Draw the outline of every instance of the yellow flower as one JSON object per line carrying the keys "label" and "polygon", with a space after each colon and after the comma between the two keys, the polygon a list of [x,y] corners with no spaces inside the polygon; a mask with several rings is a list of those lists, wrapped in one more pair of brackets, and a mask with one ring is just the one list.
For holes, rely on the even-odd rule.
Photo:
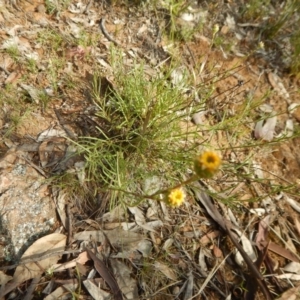
{"label": "yellow flower", "polygon": [[194,168],[195,172],[199,177],[204,178],[209,178],[213,176],[218,170],[221,164],[221,158],[216,152],[212,151],[205,151],[195,159],[194,164]]}
{"label": "yellow flower", "polygon": [[172,190],[171,190],[167,196],[166,200],[167,204],[173,207],[177,207],[181,205],[184,202],[185,198],[185,194],[182,188],[176,188]]}
{"label": "yellow flower", "polygon": [[220,29],[218,24],[214,24],[213,29],[213,35],[215,35],[219,30]]}

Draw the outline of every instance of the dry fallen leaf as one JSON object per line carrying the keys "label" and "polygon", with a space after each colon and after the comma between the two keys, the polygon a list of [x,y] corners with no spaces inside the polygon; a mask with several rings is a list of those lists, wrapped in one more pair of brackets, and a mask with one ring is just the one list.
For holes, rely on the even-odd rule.
{"label": "dry fallen leaf", "polygon": [[61,264],[57,264],[53,266],[53,272],[57,272],[65,270],[71,268],[75,267],[78,264],[76,263],[84,264],[89,260],[90,260],[89,256],[88,256],[86,251],[85,251],[81,253],[76,258],[71,261]]}
{"label": "dry fallen leaf", "polygon": [[[252,244],[250,240],[240,231],[236,228],[232,228],[232,230],[236,232],[244,250],[251,260],[254,261],[256,260],[256,255],[252,246]],[[235,255],[235,259],[238,264],[243,265],[243,262],[244,260],[240,252],[238,250]]]}
{"label": "dry fallen leaf", "polygon": [[267,240],[268,228],[270,220],[270,216],[268,214],[264,219],[259,222],[258,232],[256,238],[256,243],[259,249],[261,250],[264,248],[259,244],[263,241],[265,241]]}
{"label": "dry fallen leaf", "polygon": [[38,152],[39,152],[40,164],[41,162],[42,167],[52,166],[55,165],[61,160],[65,157],[67,146],[65,138],[59,137],[52,137],[50,138],[45,140],[40,144]]}
{"label": "dry fallen leaf", "polygon": [[22,76],[21,72],[19,72],[13,71],[15,72],[11,72],[9,76],[6,78],[5,83],[6,84],[15,84],[20,77]]}
{"label": "dry fallen leaf", "polygon": [[200,247],[199,255],[199,259],[198,263],[200,267],[201,273],[203,276],[207,276],[208,274],[207,275],[208,268],[206,262],[205,255],[206,257],[205,252],[206,252],[209,250],[202,247]]}
{"label": "dry fallen leaf", "polygon": [[160,271],[168,278],[175,281],[177,280],[177,277],[174,271],[169,267],[165,264],[162,263],[158,261],[157,260],[154,264],[155,268]]}
{"label": "dry fallen leaf", "polygon": [[285,196],[284,198],[288,204],[295,210],[300,213],[300,206],[298,202],[291,198],[286,195]]}
{"label": "dry fallen leaf", "polygon": [[105,281],[109,286],[111,289],[111,290],[115,297],[115,300],[122,300],[123,298],[121,291],[115,279],[112,275],[109,270],[106,266],[92,251],[87,248],[86,250],[91,259],[94,261],[94,266],[97,271],[99,274]]}
{"label": "dry fallen leaf", "polygon": [[295,226],[295,227],[298,233],[299,236],[300,234],[300,223],[297,217],[294,218]]}
{"label": "dry fallen leaf", "polygon": [[3,271],[0,271],[0,286],[4,285],[14,277],[10,276],[6,275]]}
{"label": "dry fallen leaf", "polygon": [[131,277],[131,273],[132,273],[127,265],[121,261],[120,261],[116,259],[111,259],[110,262],[114,272],[114,275],[120,288],[126,299],[130,300],[130,299],[134,300],[139,298],[138,293],[138,288],[137,283],[135,279]]}
{"label": "dry fallen leaf", "polygon": [[261,120],[257,122],[255,127],[254,134],[255,138],[258,139],[269,141],[273,140],[275,131],[275,127],[277,122],[277,117],[275,116],[271,116],[271,117],[265,120]]}
{"label": "dry fallen leaf", "polygon": [[141,234],[129,231],[125,231],[125,230],[118,228],[116,228],[112,230],[96,231],[88,231],[80,232],[74,235],[74,239],[77,240],[86,240],[88,241],[93,240],[101,243],[105,241],[105,234],[112,246],[119,248],[123,250],[130,250],[137,249],[138,244],[145,238],[145,236]]}
{"label": "dry fallen leaf", "polygon": [[128,207],[128,210],[134,215],[136,223],[139,225],[140,225],[146,222],[146,219],[145,219],[143,211],[140,208],[136,207]]}
{"label": "dry fallen leaf", "polygon": [[91,281],[88,279],[86,280],[84,280],[83,283],[85,287],[93,298],[93,299],[102,300],[108,300],[112,298],[110,293],[107,292],[101,289],[97,286]]}
{"label": "dry fallen leaf", "polygon": [[72,283],[66,284],[56,289],[50,294],[43,299],[46,300],[58,300],[56,299],[65,300],[70,299],[70,296],[71,292],[75,292],[78,287],[78,283],[76,282]]}
{"label": "dry fallen leaf", "polygon": [[214,244],[213,247],[213,253],[216,258],[219,258],[223,257],[223,253],[222,253],[221,249]]}
{"label": "dry fallen leaf", "polygon": [[212,242],[212,240],[220,235],[220,231],[215,230],[215,231],[210,232],[206,234],[200,238],[200,242],[201,246],[206,246],[207,244]]}
{"label": "dry fallen leaf", "polygon": [[61,129],[56,129],[52,127],[49,128],[43,131],[38,135],[37,142],[42,142],[52,137],[56,138],[58,137],[63,138],[67,137],[67,135],[65,131]]}
{"label": "dry fallen leaf", "polygon": [[277,300],[299,300],[300,289],[300,285],[297,286],[290,289],[284,293],[282,294],[280,298],[277,298]]}
{"label": "dry fallen leaf", "polygon": [[160,220],[151,221],[146,223],[146,220],[142,210],[137,207],[129,207],[130,212],[134,215],[137,225],[141,227],[147,231],[150,231],[156,233],[155,228],[161,227],[163,226],[163,222]]}
{"label": "dry fallen leaf", "polygon": [[296,262],[292,261],[283,268],[284,271],[292,273],[296,273],[296,274],[300,275],[300,263],[298,262]]}
{"label": "dry fallen leaf", "polygon": [[32,99],[33,100],[34,100],[36,104],[38,104],[40,99],[40,96],[43,92],[40,90],[30,85],[28,85],[21,83],[20,86],[29,94]]}
{"label": "dry fallen leaf", "polygon": [[279,245],[271,241],[269,243],[265,241],[262,241],[260,242],[265,248],[268,244],[268,250],[269,250],[283,257],[292,261],[300,263],[300,261],[298,257],[291,251],[287,249],[285,249]]}
{"label": "dry fallen leaf", "polygon": [[192,272],[191,271],[188,275],[187,281],[186,284],[186,289],[183,299],[186,300],[191,299],[193,295],[194,283],[194,277]]}
{"label": "dry fallen leaf", "polygon": [[288,101],[286,102],[290,102],[290,98],[289,94],[285,88],[280,78],[277,74],[271,72],[268,74],[268,78],[270,83],[276,92],[278,92],[279,95],[283,97]]}
{"label": "dry fallen leaf", "polygon": [[5,296],[8,293],[25,281],[36,277],[42,274],[60,259],[61,255],[56,255],[34,262],[34,257],[35,259],[52,252],[65,250],[66,240],[66,236],[62,234],[58,233],[54,233],[43,237],[38,240],[31,245],[22,256],[21,261],[25,259],[32,259],[33,261],[22,265],[19,265],[16,269],[12,280],[8,283],[6,287],[0,294],[0,298]]}
{"label": "dry fallen leaf", "polygon": [[276,275],[275,277],[279,279],[287,279],[296,280],[300,280],[300,275],[297,274],[287,273],[285,274]]}

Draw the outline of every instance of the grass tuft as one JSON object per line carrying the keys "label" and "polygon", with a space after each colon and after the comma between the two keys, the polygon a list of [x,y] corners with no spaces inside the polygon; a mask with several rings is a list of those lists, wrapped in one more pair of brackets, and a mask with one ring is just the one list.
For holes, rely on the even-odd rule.
{"label": "grass tuft", "polygon": [[[182,94],[182,90],[171,83],[169,79],[171,73],[167,71],[165,75],[157,74],[151,77],[145,74],[143,65],[136,64],[129,69],[121,62],[122,58],[113,52],[112,60],[114,83],[107,88],[103,95],[102,91],[104,79],[100,73],[96,74],[91,85],[90,94],[97,109],[97,136],[83,137],[79,140],[80,152],[84,155],[87,165],[88,177],[102,183],[103,187],[115,192],[122,198],[118,191],[140,192],[146,178],[156,176],[163,177],[165,181],[160,188],[166,187],[178,180],[178,175],[186,172],[186,168],[190,165],[199,148],[199,136],[197,130],[189,130],[185,120],[195,111],[203,108],[203,102],[197,103]],[[129,199],[129,203],[133,203],[134,199]]]}

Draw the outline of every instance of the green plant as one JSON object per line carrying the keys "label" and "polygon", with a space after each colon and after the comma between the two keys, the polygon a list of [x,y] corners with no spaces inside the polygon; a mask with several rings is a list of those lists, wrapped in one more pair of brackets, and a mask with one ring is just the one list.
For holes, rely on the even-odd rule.
{"label": "green plant", "polygon": [[[174,85],[169,79],[174,67],[165,70],[164,75],[150,76],[145,74],[143,65],[134,65],[129,69],[123,64],[121,55],[114,50],[111,54],[111,65],[113,71],[113,82],[108,81],[100,72],[95,72],[89,92],[90,96],[96,107],[97,131],[89,136],[81,137],[77,143],[80,153],[84,156],[86,163],[87,178],[93,186],[100,186],[99,190],[110,192],[111,199],[110,203],[113,207],[119,200],[126,206],[136,205],[146,199],[155,199],[159,196],[173,207],[179,205],[184,197],[184,192],[181,187],[197,179],[195,176],[185,180],[186,168],[191,166],[194,158],[201,148],[210,146],[211,140],[220,132],[226,132],[228,146],[219,148],[224,151],[242,151],[260,148],[264,143],[250,139],[254,111],[267,94],[260,99],[246,98],[243,104],[236,105],[236,110],[234,114],[228,114],[225,106],[222,115],[217,111],[218,123],[213,120],[209,124],[196,127],[189,127],[183,120],[191,116],[195,111],[203,110],[208,101],[213,101],[212,94],[215,83],[225,77],[227,73],[217,75],[207,83],[203,83],[198,87],[202,97],[200,102],[196,103],[191,98],[183,96],[182,89]],[[144,191],[143,187],[146,180],[154,177],[161,178],[154,193],[148,193]],[[231,165],[226,165],[225,170],[234,177],[237,182],[245,179],[237,166]],[[211,137],[204,142],[200,137],[199,132],[207,132]],[[183,82],[189,82],[188,73],[183,78]],[[232,195],[228,199],[235,201],[239,198]],[[280,138],[268,144],[280,143]],[[211,177],[201,175],[200,177]],[[219,199],[216,193],[215,197]]]}
{"label": "green plant", "polygon": [[243,6],[241,14],[243,15],[244,20],[251,20],[251,21],[263,18],[264,17],[269,14],[269,10],[268,6],[270,5],[270,0],[249,0],[251,1],[247,1],[246,5]]}
{"label": "green plant", "polygon": [[38,70],[37,61],[35,60],[36,59],[31,58],[27,59],[27,67],[29,72],[31,73],[36,74]]}
{"label": "green plant", "polygon": [[290,25],[294,27],[290,22],[292,21],[294,24],[294,19],[299,12],[300,10],[300,5],[299,1],[295,0],[290,0],[285,2],[285,4],[281,10],[279,11],[279,15],[276,16],[276,18],[270,18],[270,21],[265,28],[264,27],[263,33],[266,38],[271,39],[275,37],[279,32],[281,29],[286,28]]}
{"label": "green plant", "polygon": [[18,62],[21,56],[21,54],[17,46],[12,45],[12,46],[9,47],[5,50],[15,62]]}
{"label": "green plant", "polygon": [[293,34],[291,38],[291,43],[293,47],[293,53],[291,59],[291,73],[295,75],[299,76],[300,72],[300,58],[299,60],[300,54],[300,30],[298,26],[298,30],[296,30]]}
{"label": "green plant", "polygon": [[47,75],[48,79],[51,84],[51,86],[55,92],[57,92],[59,84],[59,80],[62,70],[64,66],[64,62],[65,62],[64,58],[57,57],[53,57],[53,58],[49,60],[48,70],[48,74]]}
{"label": "green plant", "polygon": [[52,50],[56,52],[62,48],[63,42],[66,38],[64,38],[58,31],[57,33],[54,29],[48,30],[50,29],[45,29],[38,32],[37,42],[42,44],[43,46],[48,48],[49,51],[48,55],[51,54]]}
{"label": "green plant", "polygon": [[182,39],[183,38],[189,38],[194,30],[189,30],[185,29],[182,33],[180,27],[177,23],[177,20],[181,13],[182,13],[187,9],[189,5],[189,1],[183,0],[166,0],[162,2],[162,6],[166,9],[167,13],[166,20],[167,18],[167,29],[169,37],[173,40],[176,38]]}
{"label": "green plant", "polygon": [[71,1],[69,0],[45,0],[46,11],[48,14],[52,14],[57,13],[63,10],[68,7]]}
{"label": "green plant", "polygon": [[[191,115],[195,111],[200,109],[203,105],[202,103],[195,103],[190,99],[183,97],[181,90],[168,80],[169,72],[163,78],[159,74],[150,78],[144,73],[142,65],[136,65],[129,70],[122,64],[120,56],[116,53],[112,53],[112,66],[115,71],[114,78],[114,85],[110,85],[105,92],[101,91],[104,79],[100,74],[96,74],[90,90],[90,95],[97,107],[98,129],[98,136],[82,137],[78,143],[80,151],[84,156],[87,164],[88,178],[101,182],[102,187],[111,190],[115,198],[124,199],[125,191],[140,194],[144,182],[147,178],[155,176],[163,177],[165,181],[160,188],[164,189],[177,184],[180,173],[184,173],[186,168],[199,150],[195,141],[198,136],[197,129],[187,130],[184,125],[184,118]],[[137,199],[129,199],[125,197],[128,204],[135,203]]]}

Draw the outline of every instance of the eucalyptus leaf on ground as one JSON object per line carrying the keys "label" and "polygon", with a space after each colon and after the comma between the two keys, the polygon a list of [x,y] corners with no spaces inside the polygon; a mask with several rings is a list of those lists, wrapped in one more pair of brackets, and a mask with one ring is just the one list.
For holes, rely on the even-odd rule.
{"label": "eucalyptus leaf on ground", "polygon": [[51,252],[57,252],[65,250],[66,240],[66,235],[58,233],[54,233],[41,238],[35,242],[26,250],[21,259],[21,262],[26,259],[30,259],[32,261],[24,264],[20,264],[16,269],[12,279],[7,285],[4,291],[1,290],[0,297],[2,297],[21,284],[25,281],[33,278],[45,272],[50,268],[60,259],[61,255],[53,255],[39,261],[39,257],[45,256]]}

